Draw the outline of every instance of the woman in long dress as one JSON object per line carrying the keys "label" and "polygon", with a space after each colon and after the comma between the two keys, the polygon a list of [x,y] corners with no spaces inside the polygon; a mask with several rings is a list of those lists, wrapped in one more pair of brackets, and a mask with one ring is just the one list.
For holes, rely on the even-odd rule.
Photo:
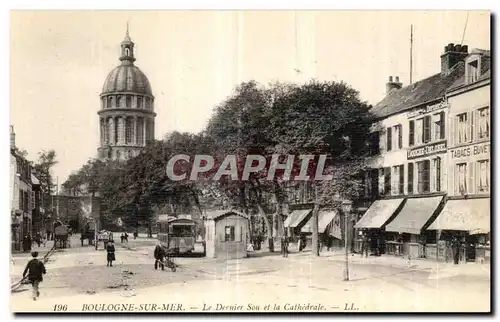
{"label": "woman in long dress", "polygon": [[111,240],[106,247],[107,255],[107,266],[112,267],[112,262],[116,260],[115,257],[115,247],[113,241]]}

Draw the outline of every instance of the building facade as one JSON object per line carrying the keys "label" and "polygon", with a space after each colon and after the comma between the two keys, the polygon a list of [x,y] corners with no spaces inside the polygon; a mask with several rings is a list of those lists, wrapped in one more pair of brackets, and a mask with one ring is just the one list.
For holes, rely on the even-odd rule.
{"label": "building facade", "polygon": [[373,107],[372,111],[378,120],[373,127],[373,156],[369,161],[370,170],[365,173],[365,197],[373,202],[355,226],[371,235],[372,250],[379,253],[403,253],[413,258],[425,256],[425,250],[423,246],[437,242],[435,233],[427,233],[426,229],[444,206],[448,183],[448,131],[448,123],[449,105],[446,99],[446,90],[465,74],[464,61],[468,55],[468,46],[448,44],[441,56],[441,72],[403,88],[398,79],[390,78],[386,86],[387,93],[383,100]]}
{"label": "building facade", "polygon": [[32,212],[35,207],[35,201],[32,189],[32,168],[30,162],[20,154],[15,145],[15,134],[12,125],[10,131],[10,178],[11,216],[11,244],[12,250],[17,251],[23,250],[22,243],[23,237],[32,233]]}
{"label": "building facade", "polygon": [[450,87],[447,92],[447,98],[449,106],[448,129],[448,137],[449,141],[447,171],[448,199],[443,210],[429,228],[440,234],[451,234],[461,237],[463,244],[461,260],[466,261],[480,261],[489,260],[491,210],[490,206],[491,176],[490,178],[491,159],[490,94],[490,55],[489,51],[475,49],[465,60],[465,74]]}
{"label": "building facade", "polygon": [[125,38],[121,43],[121,54],[120,58],[121,64],[110,72],[105,80],[100,98],[101,107],[98,113],[99,121],[100,143],[98,149],[98,156],[102,159],[124,160],[137,155],[146,145],[148,141],[154,140],[155,126],[154,98],[148,78],[134,63],[136,59],[134,55],[134,44],[129,36],[128,27]]}

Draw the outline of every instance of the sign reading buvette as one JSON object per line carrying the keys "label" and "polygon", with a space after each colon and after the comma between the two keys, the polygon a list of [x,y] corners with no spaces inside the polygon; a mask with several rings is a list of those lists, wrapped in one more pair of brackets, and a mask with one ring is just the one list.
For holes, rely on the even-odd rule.
{"label": "sign reading buvette", "polygon": [[[169,159],[166,169],[166,173],[168,178],[173,181],[177,181],[188,180],[193,181],[198,180],[200,175],[206,179],[208,178],[215,181],[220,180],[222,176],[227,176],[230,180],[237,181],[248,181],[252,174],[259,174],[261,179],[272,181],[277,178],[277,173],[280,172],[280,179],[285,180],[303,181],[312,180],[333,180],[332,174],[324,174],[325,163],[327,159],[327,155],[299,155],[297,159],[295,155],[285,155],[273,154],[270,159],[260,155],[247,155],[242,162],[238,159],[236,155],[227,155],[221,163],[217,165],[213,156],[207,155],[197,155],[192,158],[188,155],[181,154],[176,155]],[[283,164],[278,161],[283,157],[287,160]]]}

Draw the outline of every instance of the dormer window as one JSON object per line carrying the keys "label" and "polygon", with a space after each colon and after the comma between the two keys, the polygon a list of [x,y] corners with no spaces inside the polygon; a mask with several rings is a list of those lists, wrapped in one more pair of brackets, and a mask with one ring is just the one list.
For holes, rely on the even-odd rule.
{"label": "dormer window", "polygon": [[467,71],[466,69],[467,75],[467,83],[472,83],[476,82],[479,78],[480,75],[479,60],[477,59],[470,61],[467,64]]}

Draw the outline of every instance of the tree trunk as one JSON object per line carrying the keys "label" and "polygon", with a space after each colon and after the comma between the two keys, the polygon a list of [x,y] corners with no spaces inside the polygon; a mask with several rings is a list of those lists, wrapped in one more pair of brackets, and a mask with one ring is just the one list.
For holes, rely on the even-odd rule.
{"label": "tree trunk", "polygon": [[259,214],[263,219],[267,230],[268,247],[270,252],[274,252],[274,245],[272,237],[272,228],[271,224],[264,211],[261,205],[257,205]]}
{"label": "tree trunk", "polygon": [[315,203],[312,214],[312,252],[315,256],[319,256],[320,254],[319,249],[320,251],[319,242],[319,235],[318,231],[319,229],[318,224],[319,204]]}

